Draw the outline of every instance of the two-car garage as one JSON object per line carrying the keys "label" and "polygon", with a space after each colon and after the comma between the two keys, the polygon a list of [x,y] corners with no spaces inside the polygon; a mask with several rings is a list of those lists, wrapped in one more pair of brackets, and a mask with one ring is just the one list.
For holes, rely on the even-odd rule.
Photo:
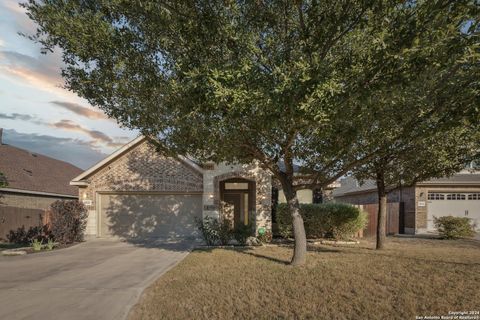
{"label": "two-car garage", "polygon": [[434,217],[450,216],[461,217],[466,217],[472,219],[471,222],[476,224],[476,229],[480,228],[480,193],[468,192],[458,192],[454,193],[442,192],[428,192],[427,211],[427,231],[435,231],[434,221]]}
{"label": "two-car garage", "polygon": [[194,236],[195,232],[195,218],[201,218],[201,213],[202,199],[201,194],[174,194],[152,193],[101,193],[97,195],[97,208],[99,209],[98,224],[98,237],[143,238],[188,238]]}

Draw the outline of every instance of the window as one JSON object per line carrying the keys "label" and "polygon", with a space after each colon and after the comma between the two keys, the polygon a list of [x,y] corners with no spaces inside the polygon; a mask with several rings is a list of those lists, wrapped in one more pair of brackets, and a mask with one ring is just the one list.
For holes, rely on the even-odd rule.
{"label": "window", "polygon": [[241,182],[226,182],[225,185],[225,190],[248,190],[248,184],[246,181],[245,183]]}
{"label": "window", "polygon": [[466,199],[466,195],[464,194],[447,194],[447,200],[464,200]]}
{"label": "window", "polygon": [[445,198],[444,194],[436,193],[428,193],[428,200],[444,200]]}
{"label": "window", "polygon": [[480,193],[471,193],[473,194],[468,194],[468,200],[480,200]]}

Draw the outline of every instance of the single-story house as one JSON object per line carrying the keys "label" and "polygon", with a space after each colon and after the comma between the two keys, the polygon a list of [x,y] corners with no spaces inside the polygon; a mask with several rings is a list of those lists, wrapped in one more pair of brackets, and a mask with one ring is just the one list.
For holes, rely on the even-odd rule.
{"label": "single-story house", "polygon": [[78,199],[78,188],[69,184],[70,180],[82,172],[82,170],[68,163],[6,144],[1,143],[1,128],[0,131],[0,170],[7,185],[0,189],[0,238],[4,238],[7,231],[23,226],[28,227],[38,225],[41,221],[39,217],[54,201],[65,199],[69,200]]}
{"label": "single-story house", "polygon": [[199,164],[189,158],[181,156],[175,157],[165,156],[156,151],[144,136],[140,136],[118,150],[105,159],[71,180],[71,185],[79,187],[79,198],[88,208],[87,236],[94,237],[145,238],[186,238],[198,236],[195,221],[207,216],[218,218],[221,212],[229,211],[233,215],[235,225],[251,223],[256,231],[260,228],[271,229],[272,179],[270,174],[255,164],[247,165],[233,165],[209,163]]}
{"label": "single-story house", "polygon": [[[435,232],[434,217],[450,216],[468,217],[480,229],[480,171],[474,171],[466,169],[451,177],[434,179],[418,183],[411,187],[398,188],[388,195],[388,202],[402,204],[403,213],[397,216],[403,221],[399,221],[404,233],[417,234]],[[375,181],[368,180],[361,184],[352,177],[348,177],[340,180],[340,187],[332,191],[334,201],[359,205],[376,204],[378,200]]]}

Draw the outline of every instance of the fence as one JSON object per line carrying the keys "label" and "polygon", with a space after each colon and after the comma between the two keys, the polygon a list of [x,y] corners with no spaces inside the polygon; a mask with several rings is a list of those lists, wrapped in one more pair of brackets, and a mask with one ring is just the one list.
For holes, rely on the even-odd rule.
{"label": "fence", "polygon": [[[402,216],[401,211],[402,207],[401,203],[396,202],[392,203],[388,203],[387,206],[386,232],[387,234],[397,234],[401,232],[400,219]],[[377,222],[378,210],[378,204],[366,204],[357,206],[368,214],[368,225],[363,231],[361,236],[368,237],[376,235]]]}
{"label": "fence", "polygon": [[33,226],[39,226],[45,224],[46,215],[44,210],[38,209],[31,209],[12,207],[4,206],[0,206],[0,239],[5,239],[10,230],[15,230],[23,226],[27,229]]}

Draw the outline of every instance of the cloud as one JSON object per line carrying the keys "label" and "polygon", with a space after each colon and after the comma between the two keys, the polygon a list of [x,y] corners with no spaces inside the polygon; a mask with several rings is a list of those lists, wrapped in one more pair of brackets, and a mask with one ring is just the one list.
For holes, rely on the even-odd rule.
{"label": "cloud", "polygon": [[48,156],[71,163],[83,169],[90,167],[107,156],[107,155],[92,147],[90,142],[88,142],[76,139],[53,137],[48,135],[30,134],[18,132],[13,129],[9,130],[4,130],[3,135],[3,142],[10,145]]}
{"label": "cloud", "polygon": [[81,126],[70,120],[63,119],[61,121],[51,124],[51,126],[60,129],[79,132],[87,135],[91,137],[94,141],[94,143],[100,143],[104,144],[109,147],[117,148],[123,145],[123,143],[117,142],[104,133],[100,131],[94,130],[90,130]]}
{"label": "cloud", "polygon": [[36,124],[43,125],[48,124],[44,121],[35,116],[27,115],[29,114],[12,113],[10,114],[0,113],[0,119],[15,120],[27,121]]}
{"label": "cloud", "polygon": [[0,72],[6,74],[7,76],[14,77],[27,82],[39,88],[52,90],[54,87],[58,91],[64,82],[61,76],[61,66],[58,61],[52,60],[53,56],[51,55],[43,56],[42,60],[18,52],[6,50],[0,50]]}
{"label": "cloud", "polygon": [[68,110],[79,115],[92,119],[107,119],[107,116],[103,113],[99,111],[93,110],[89,108],[82,106],[79,104],[70,102],[60,101],[51,101],[50,103]]}

